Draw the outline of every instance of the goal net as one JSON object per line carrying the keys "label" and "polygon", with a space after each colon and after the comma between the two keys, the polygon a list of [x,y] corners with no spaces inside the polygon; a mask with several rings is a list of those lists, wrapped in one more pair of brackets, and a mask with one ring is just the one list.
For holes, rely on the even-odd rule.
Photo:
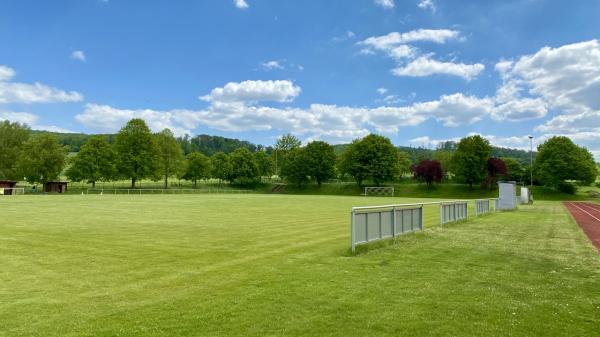
{"label": "goal net", "polygon": [[365,187],[364,194],[366,196],[388,196],[393,197],[394,195],[394,187]]}

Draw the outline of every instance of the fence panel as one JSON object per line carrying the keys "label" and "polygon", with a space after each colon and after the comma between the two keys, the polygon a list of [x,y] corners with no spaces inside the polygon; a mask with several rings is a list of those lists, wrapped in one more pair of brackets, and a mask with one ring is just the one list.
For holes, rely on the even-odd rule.
{"label": "fence panel", "polygon": [[407,207],[401,206],[379,207],[367,208],[369,207],[361,207],[357,209],[353,209],[351,213],[351,239],[352,251],[354,251],[356,246],[365,243],[393,237],[413,231],[423,229],[423,205],[412,205]]}
{"label": "fence panel", "polygon": [[483,199],[481,200],[476,200],[475,203],[475,212],[476,216],[483,215],[489,213],[490,213],[490,199]]}
{"label": "fence panel", "polygon": [[443,224],[462,220],[467,219],[468,215],[468,201],[457,201],[455,202],[444,202],[440,203],[440,224],[444,225]]}

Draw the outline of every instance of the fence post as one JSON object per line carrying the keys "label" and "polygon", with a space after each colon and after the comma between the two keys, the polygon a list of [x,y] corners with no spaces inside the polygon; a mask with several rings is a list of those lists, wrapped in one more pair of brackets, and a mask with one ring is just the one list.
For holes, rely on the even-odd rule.
{"label": "fence post", "polygon": [[351,249],[354,254],[355,251],[355,212],[353,209],[351,212]]}
{"label": "fence post", "polygon": [[392,236],[395,237],[396,235],[396,209],[394,206],[392,209]]}
{"label": "fence post", "polygon": [[423,231],[423,221],[424,211],[424,207],[422,204],[419,209],[420,218],[419,220],[420,230]]}

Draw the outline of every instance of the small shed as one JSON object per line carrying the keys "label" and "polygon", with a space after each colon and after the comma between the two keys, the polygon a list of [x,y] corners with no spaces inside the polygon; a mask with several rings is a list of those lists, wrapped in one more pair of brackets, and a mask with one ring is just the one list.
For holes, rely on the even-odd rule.
{"label": "small shed", "polygon": [[16,181],[4,180],[0,180],[0,195],[11,195],[13,194],[13,190],[16,186],[17,182]]}
{"label": "small shed", "polygon": [[517,205],[516,182],[512,181],[505,182],[501,181],[502,182],[498,182],[499,188],[499,193],[498,210],[511,210],[516,209]]}
{"label": "small shed", "polygon": [[59,182],[46,182],[44,185],[44,192],[49,193],[64,193],[68,190],[67,189],[68,182],[63,182],[57,181]]}

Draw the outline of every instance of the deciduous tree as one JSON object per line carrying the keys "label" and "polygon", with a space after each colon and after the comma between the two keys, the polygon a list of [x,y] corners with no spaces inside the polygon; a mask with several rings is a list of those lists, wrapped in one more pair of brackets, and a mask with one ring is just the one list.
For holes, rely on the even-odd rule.
{"label": "deciduous tree", "polygon": [[353,141],[343,154],[340,165],[341,171],[353,177],[359,186],[362,186],[362,182],[366,179],[370,178],[377,185],[393,179],[399,172],[398,150],[392,144],[388,138],[371,134],[362,139]]}
{"label": "deciduous tree", "polygon": [[312,141],[304,149],[308,170],[306,174],[315,180],[319,186],[325,181],[333,177],[335,173],[335,168],[336,158],[333,147],[325,142],[321,141]]}
{"label": "deciduous tree", "polygon": [[427,185],[429,187],[435,182],[441,183],[443,176],[443,170],[440,162],[436,160],[430,160],[426,159],[417,164],[412,167],[412,170],[416,179],[420,181],[424,181]]}
{"label": "deciduous tree", "polygon": [[12,123],[8,121],[0,121],[0,179],[19,179],[19,175],[17,171],[17,162],[21,153],[24,143],[29,137],[29,130],[27,126],[17,123]]}
{"label": "deciduous tree", "polygon": [[158,151],[158,168],[164,180],[164,189],[168,188],[168,178],[178,172],[185,165],[183,151],[177,140],[169,129],[165,129],[155,135]]}
{"label": "deciduous tree", "polygon": [[95,136],[88,139],[81,147],[76,156],[72,158],[71,163],[66,172],[67,177],[73,181],[86,181],[91,183],[94,189],[97,181],[108,181],[115,177],[116,171],[116,157],[113,149],[103,136]]}
{"label": "deciduous tree", "polygon": [[194,181],[194,187],[197,187],[197,180],[202,179],[208,179],[211,177],[212,167],[210,158],[198,152],[190,152],[187,157],[187,163],[186,167],[187,169],[184,176],[184,179]]}
{"label": "deciduous tree", "polygon": [[259,177],[259,171],[253,155],[248,149],[244,148],[239,148],[230,154],[229,158],[231,165],[231,170],[229,176],[229,181],[243,185],[250,184],[256,182]]}
{"label": "deciduous tree", "polygon": [[131,187],[135,188],[136,181],[146,178],[156,178],[158,163],[158,148],[155,138],[146,124],[143,119],[132,119],[120,130],[115,139],[115,148],[117,156],[117,168],[120,175],[125,178],[131,179]]}
{"label": "deciduous tree", "polygon": [[219,152],[211,157],[212,169],[212,177],[219,179],[219,183],[224,180],[228,180],[232,168],[229,156],[222,152]]}
{"label": "deciduous tree", "polygon": [[487,163],[487,176],[484,182],[485,187],[490,188],[490,189],[494,188],[499,178],[506,175],[508,172],[505,162],[501,159],[492,157],[493,158],[488,158]]}
{"label": "deciduous tree", "polygon": [[65,164],[65,160],[67,153],[67,149],[60,145],[56,137],[48,134],[42,134],[28,139],[23,145],[23,149],[21,154],[17,163],[17,169],[21,176],[25,177],[28,182],[35,183],[40,183],[44,184],[47,182],[58,179]]}
{"label": "deciduous tree", "polygon": [[473,184],[481,183],[485,179],[487,172],[486,166],[487,164],[487,160],[491,154],[491,146],[487,140],[478,135],[466,137],[461,139],[457,146],[457,148],[452,159],[452,167],[457,177],[472,188]]}

